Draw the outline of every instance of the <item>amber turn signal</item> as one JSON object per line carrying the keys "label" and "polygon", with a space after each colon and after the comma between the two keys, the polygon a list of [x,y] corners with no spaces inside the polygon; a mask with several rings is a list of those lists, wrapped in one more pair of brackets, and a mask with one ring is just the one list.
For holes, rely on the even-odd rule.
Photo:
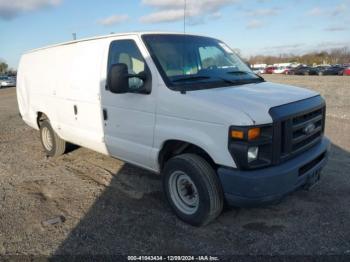
{"label": "amber turn signal", "polygon": [[231,132],[231,137],[237,139],[243,139],[244,137],[244,133],[243,131],[233,130]]}
{"label": "amber turn signal", "polygon": [[259,138],[260,136],[261,131],[260,128],[252,128],[248,130],[248,140],[253,140]]}

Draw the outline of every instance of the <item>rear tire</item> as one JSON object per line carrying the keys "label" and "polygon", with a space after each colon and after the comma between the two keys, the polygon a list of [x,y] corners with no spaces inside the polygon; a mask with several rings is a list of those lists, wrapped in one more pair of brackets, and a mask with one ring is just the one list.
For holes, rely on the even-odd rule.
{"label": "rear tire", "polygon": [[51,126],[49,121],[48,120],[44,120],[40,125],[40,132],[41,142],[44,149],[47,155],[47,156],[56,157],[60,156],[64,154],[66,150],[67,143],[62,139],[58,136]]}
{"label": "rear tire", "polygon": [[182,220],[194,226],[201,226],[209,223],[219,216],[222,211],[224,200],[222,188],[219,180],[215,171],[208,162],[198,155],[190,154],[183,154],[170,159],[165,165],[163,172],[163,186],[166,197],[174,213]]}

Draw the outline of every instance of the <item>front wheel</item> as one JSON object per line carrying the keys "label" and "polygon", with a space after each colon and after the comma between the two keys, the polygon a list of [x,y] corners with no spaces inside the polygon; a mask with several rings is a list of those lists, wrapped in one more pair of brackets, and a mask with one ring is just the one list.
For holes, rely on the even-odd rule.
{"label": "front wheel", "polygon": [[210,166],[208,162],[198,155],[190,154],[183,154],[170,159],[166,164],[163,171],[163,186],[168,201],[175,214],[184,221],[192,225],[197,226],[205,225],[209,223],[219,216],[223,208],[223,194],[220,182],[214,169]]}
{"label": "front wheel", "polygon": [[40,134],[42,145],[47,155],[53,157],[57,157],[64,154],[66,149],[66,142],[58,136],[51,126],[49,121],[45,120],[40,124]]}

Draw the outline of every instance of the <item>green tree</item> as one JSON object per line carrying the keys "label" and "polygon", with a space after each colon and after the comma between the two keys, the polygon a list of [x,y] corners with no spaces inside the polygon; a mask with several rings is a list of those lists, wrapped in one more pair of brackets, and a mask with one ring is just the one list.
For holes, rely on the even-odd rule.
{"label": "green tree", "polygon": [[4,74],[7,70],[8,68],[8,64],[4,63],[6,62],[1,62],[0,60],[0,74]]}

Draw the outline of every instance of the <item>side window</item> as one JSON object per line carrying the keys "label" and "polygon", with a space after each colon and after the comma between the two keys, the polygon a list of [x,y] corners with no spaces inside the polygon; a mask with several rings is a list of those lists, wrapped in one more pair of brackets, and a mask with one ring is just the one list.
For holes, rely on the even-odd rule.
{"label": "side window", "polygon": [[[108,72],[113,64],[123,63],[127,65],[129,74],[138,74],[146,71],[146,65],[143,57],[136,44],[133,40],[116,40],[111,43],[109,51],[108,64]],[[129,84],[131,89],[138,89],[145,84],[140,78],[133,77],[129,79]]]}
{"label": "side window", "polygon": [[133,40],[118,40],[111,43],[109,52],[108,65],[108,70],[110,69],[111,65],[119,63],[123,63],[127,65],[130,74],[138,74],[141,72],[145,71],[145,62],[136,44]]}

